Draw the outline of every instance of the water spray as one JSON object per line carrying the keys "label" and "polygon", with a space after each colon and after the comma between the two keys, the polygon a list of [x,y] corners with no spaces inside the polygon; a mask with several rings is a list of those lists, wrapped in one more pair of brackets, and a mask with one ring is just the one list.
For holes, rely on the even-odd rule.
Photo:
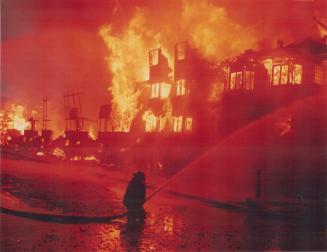
{"label": "water spray", "polygon": [[[250,123],[244,127],[234,132],[234,133],[220,141],[217,145],[211,148],[190,163],[188,165],[166,181],[162,183],[159,187],[146,198],[145,203],[147,202],[157,194],[161,191],[168,185],[172,182],[187,170],[199,160],[207,154],[211,152],[211,151],[219,146],[224,144],[232,138],[241,133],[247,130],[257,123],[259,121],[260,121],[273,116],[269,114],[262,117],[261,118]],[[272,114],[274,115],[275,113]]]}

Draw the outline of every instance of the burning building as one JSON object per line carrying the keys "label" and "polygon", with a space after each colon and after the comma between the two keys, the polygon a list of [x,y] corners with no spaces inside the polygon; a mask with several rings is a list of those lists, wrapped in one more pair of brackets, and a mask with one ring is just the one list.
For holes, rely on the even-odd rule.
{"label": "burning building", "polygon": [[324,41],[315,41],[311,39],[307,39],[302,42],[290,44],[285,47],[280,40],[278,47],[273,49],[259,51],[247,50],[242,54],[228,61],[227,66],[227,74],[226,81],[224,85],[223,106],[223,112],[222,114],[225,130],[230,131],[237,128],[258,117],[274,109],[282,106],[299,98],[313,94],[325,87],[327,80],[327,47]]}
{"label": "burning building", "polygon": [[[218,76],[217,67],[213,64],[202,58],[195,49],[191,48],[187,42],[184,42],[175,44],[174,53],[174,84],[175,84],[172,96],[173,104],[173,124],[172,131],[175,133],[193,134],[194,135],[200,134],[205,131],[210,135],[214,131],[212,126],[215,125],[209,121],[213,119],[210,107],[211,106],[209,97],[216,77]],[[202,138],[204,137],[202,133]]]}
{"label": "burning building", "polygon": [[324,43],[307,39],[301,43],[284,46],[282,42],[279,42],[279,47],[274,49],[257,52],[250,50],[247,51],[233,60],[229,67],[228,80],[225,90],[258,90],[261,88],[287,86],[301,86],[318,84],[318,85],[326,83],[326,69],[327,65],[326,46]]}
{"label": "burning building", "polygon": [[191,137],[202,131],[206,128],[210,127],[209,118],[205,118],[208,113],[208,98],[211,85],[216,69],[212,68],[212,65],[200,57],[195,50],[190,47],[186,41],[175,45],[174,50],[174,57],[173,78],[170,76],[171,70],[168,64],[167,57],[163,56],[161,48],[149,51],[149,76],[146,108],[143,117],[145,124],[145,132],[151,133],[157,133],[161,132],[171,136],[175,135]]}
{"label": "burning building", "polygon": [[171,80],[169,78],[169,74],[171,70],[168,65],[168,59],[163,54],[161,48],[155,49],[149,52],[149,89],[148,98],[149,96],[148,105],[149,109],[145,111],[142,118],[145,122],[145,132],[161,132],[166,131],[169,124],[170,110],[169,97],[171,92],[172,86]]}

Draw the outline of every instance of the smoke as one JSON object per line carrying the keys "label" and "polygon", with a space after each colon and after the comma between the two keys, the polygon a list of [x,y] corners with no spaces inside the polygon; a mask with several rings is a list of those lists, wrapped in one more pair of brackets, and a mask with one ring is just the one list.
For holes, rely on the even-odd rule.
{"label": "smoke", "polygon": [[[113,23],[104,26],[100,29],[99,34],[104,41],[108,49],[108,55],[106,58],[109,70],[112,75],[112,81],[108,88],[112,95],[112,120],[115,131],[128,131],[132,121],[138,112],[140,107],[139,94],[140,87],[137,86],[136,81],[144,80],[148,80],[148,50],[161,47],[163,52],[168,58],[169,63],[172,67],[173,61],[173,55],[172,51],[175,43],[181,41],[188,41],[199,53],[201,57],[209,61],[217,62],[225,58],[236,54],[246,49],[255,47],[257,35],[254,29],[250,27],[242,26],[230,19],[225,8],[215,5],[208,1],[169,1],[164,4],[161,2],[157,6],[147,5],[135,7],[128,22],[127,22],[123,28],[121,23],[117,24]],[[116,14],[121,15],[118,8]]]}
{"label": "smoke", "polygon": [[[21,104],[40,105],[43,94],[50,96],[49,114],[51,121],[50,127],[61,133],[64,129],[62,93],[74,90],[84,91],[83,116],[95,119],[100,104],[106,103],[109,96],[112,100],[114,129],[127,132],[131,122],[140,110],[140,85],[135,81],[148,79],[148,50],[161,47],[171,66],[173,65],[173,47],[176,42],[187,41],[194,47],[205,60],[216,63],[228,57],[235,56],[249,48],[256,49],[275,45],[278,38],[286,43],[301,40],[308,36],[320,37],[313,16],[326,24],[326,1],[321,0],[310,1],[272,0],[261,1],[257,0],[170,0],[160,1],[156,0],[100,1],[96,3],[85,1],[78,5],[70,5],[69,1],[60,1],[50,0],[41,5],[10,0],[5,7],[7,28],[5,32],[7,40],[1,46],[3,54],[2,107],[14,103]],[[24,19],[17,19],[17,11],[25,14]],[[103,58],[106,54],[106,64]],[[95,36],[99,31],[100,37]],[[107,87],[110,92],[105,92]]]}

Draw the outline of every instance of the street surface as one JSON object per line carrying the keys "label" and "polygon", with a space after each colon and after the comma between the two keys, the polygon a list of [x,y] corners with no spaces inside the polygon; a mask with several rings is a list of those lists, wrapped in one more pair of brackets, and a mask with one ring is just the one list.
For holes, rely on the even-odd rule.
{"label": "street surface", "polygon": [[[261,216],[229,207],[225,204],[210,205],[198,198],[187,197],[180,194],[161,192],[152,197],[145,205],[147,216],[144,222],[131,223],[124,217],[102,223],[77,223],[71,224],[42,221],[19,217],[9,214],[1,213],[1,251],[206,251],[255,250],[326,250],[326,229],[309,226],[302,223],[290,222],[269,216]],[[124,173],[95,166],[81,166],[66,163],[50,164],[27,161],[2,160],[2,164],[1,203],[3,207],[16,210],[35,213],[86,216],[111,216],[125,211],[121,201],[126,185],[133,173]],[[148,195],[152,192],[154,188],[148,188]]]}

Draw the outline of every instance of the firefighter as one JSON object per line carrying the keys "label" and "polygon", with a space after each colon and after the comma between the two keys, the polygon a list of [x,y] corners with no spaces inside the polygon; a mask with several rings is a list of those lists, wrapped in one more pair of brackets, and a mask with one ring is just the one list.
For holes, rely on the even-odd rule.
{"label": "firefighter", "polygon": [[143,207],[143,205],[145,202],[146,194],[145,175],[143,172],[139,171],[139,172],[135,173],[133,178],[132,179],[129,183],[124,196],[123,202],[124,206],[128,209],[128,216],[131,217],[145,217],[145,211]]}

